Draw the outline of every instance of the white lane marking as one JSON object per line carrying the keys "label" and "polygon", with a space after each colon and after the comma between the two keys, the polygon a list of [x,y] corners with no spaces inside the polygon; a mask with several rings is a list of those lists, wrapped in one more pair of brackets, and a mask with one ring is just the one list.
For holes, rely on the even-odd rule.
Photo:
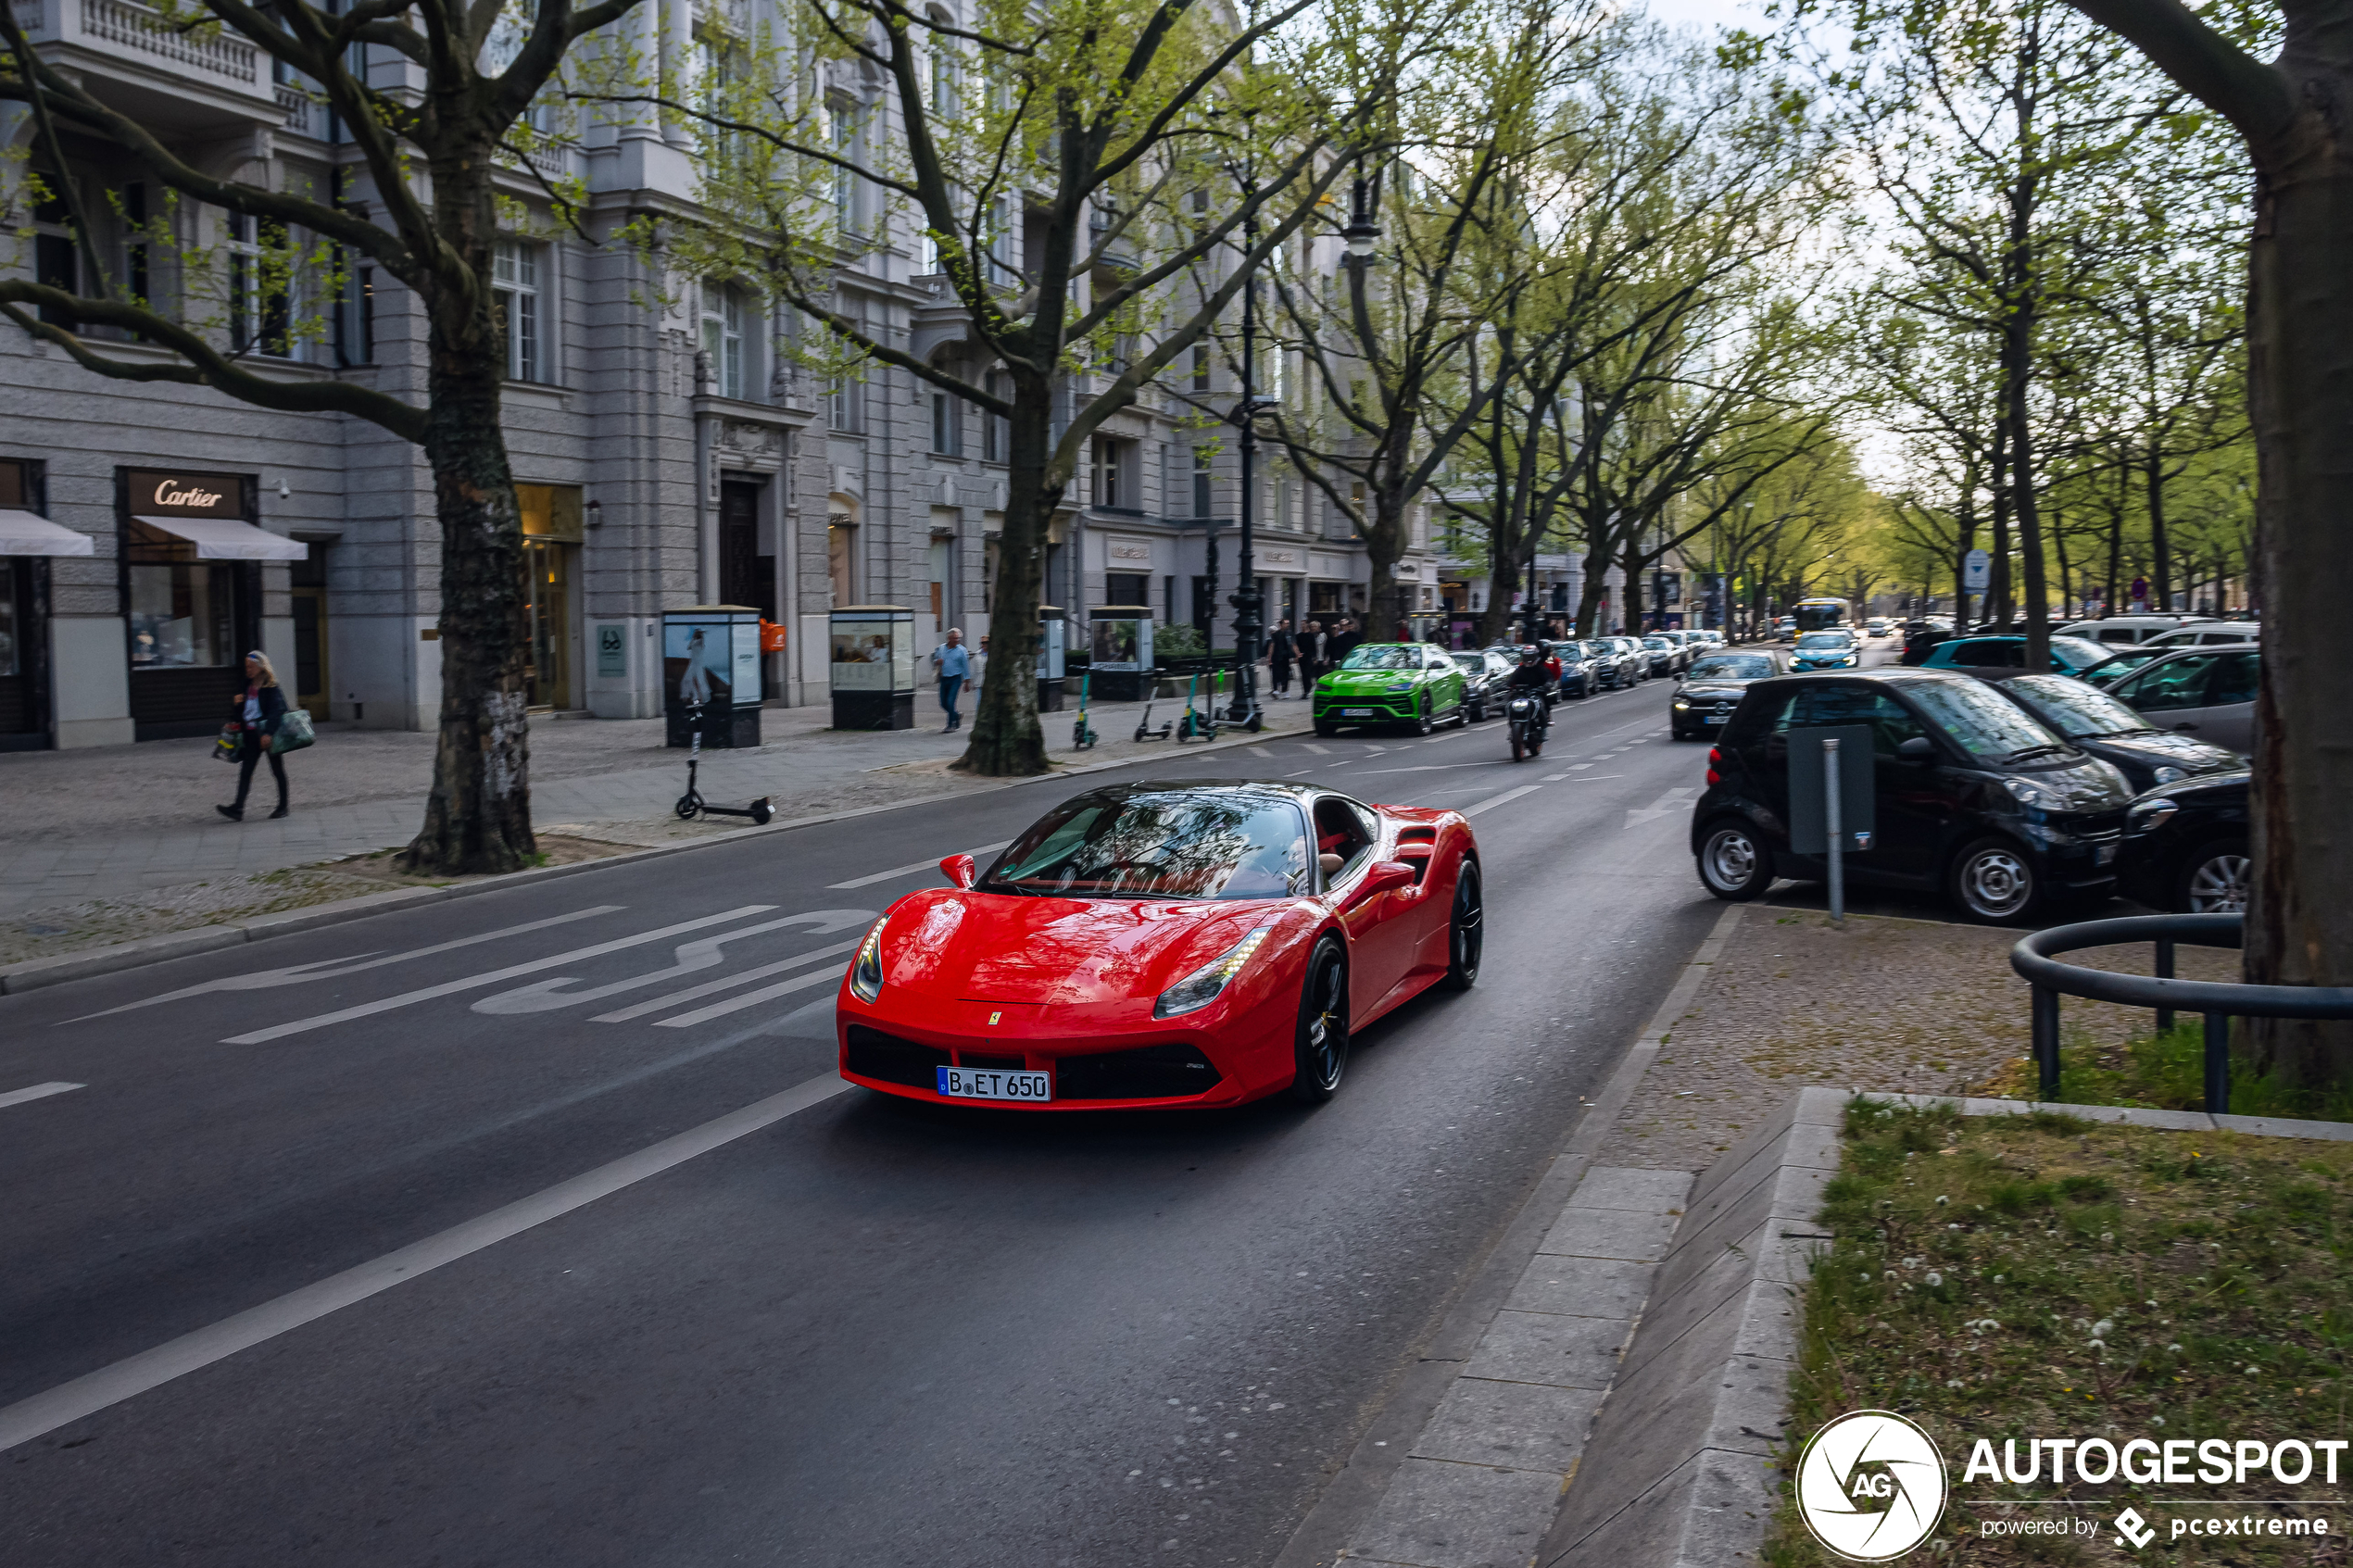
{"label": "white lane marking", "polygon": [[1466,817],[1472,816],[1537,791],[1541,785],[1530,784],[1518,787],[1459,809],[1461,814]]}
{"label": "white lane marking", "polygon": [[753,968],[591,1018],[591,1022],[625,1022],[793,969],[851,951],[859,946],[863,936]]}
{"label": "white lane marking", "polygon": [[1568,782],[1602,782],[1621,779],[1627,775],[1592,775],[1588,777],[1573,778]]}
{"label": "white lane marking", "polygon": [[1310,769],[1301,770],[1286,775],[1287,778],[1296,778],[1303,776],[1317,770],[1311,768]]}
{"label": "white lane marking", "polygon": [[848,968],[844,966],[794,978],[677,1016],[658,1021],[655,1026],[672,1028],[687,1027],[758,1005],[782,996],[820,985],[837,984]]}
{"label": "white lane marking", "polygon": [[724,962],[723,946],[739,939],[794,926],[812,926],[813,935],[866,926],[878,911],[843,909],[802,912],[677,946],[671,967],[631,976],[585,990],[560,990],[579,984],[577,977],[556,977],[496,994],[473,1002],[472,1011],[492,1015],[510,1015],[552,1010],[577,1003],[599,999],[711,968]]}
{"label": "white lane marking", "polygon": [[1571,765],[1571,771],[1581,771],[1589,769],[1597,764],[1591,762],[1583,762]]}
{"label": "white lane marking", "polygon": [[1649,822],[1692,803],[1700,793],[1700,786],[1679,786],[1665,793],[1648,807],[1627,809],[1624,826],[1627,830],[1641,823]]}
{"label": "white lane marking", "polygon": [[1571,776],[1567,773],[1557,773],[1553,775],[1545,775],[1541,781],[1545,783],[1560,782]]}
{"label": "white lane marking", "polygon": [[1252,754],[1263,757],[1273,757],[1277,754],[1270,748],[1266,746],[1254,745],[1247,747]]}
{"label": "white lane marking", "polygon": [[1442,771],[1468,767],[1489,767],[1507,765],[1495,758],[1478,761],[1452,764],[1414,766],[1384,770],[1366,771],[1366,776],[1378,776],[1381,774],[1434,771]]}
{"label": "white lane marking", "polygon": [[443,1232],[1,1409],[0,1450],[11,1449],[371,1297],[392,1286],[508,1239],[749,1135],[850,1089],[852,1085],[828,1073]]}
{"label": "white lane marking", "polygon": [[756,904],[562,953],[545,959],[462,978],[228,1038],[223,1044],[258,1044],[359,1018],[564,965],[768,911],[777,906]]}
{"label": "white lane marking", "polygon": [[218,991],[237,991],[274,987],[351,973],[535,931],[622,909],[626,906],[603,905],[382,957],[362,953],[346,960],[326,960],[306,964],[226,976],[82,1017],[95,1018]]}
{"label": "white lane marking", "polygon": [[[829,890],[853,889],[924,871],[937,869],[942,857],[923,860],[883,872],[830,884]],[[968,851],[975,859],[1009,847],[1012,840],[979,847]]]}
{"label": "white lane marking", "polygon": [[0,1109],[44,1098],[85,1087],[85,1085],[58,1081],[33,1085],[0,1094]]}
{"label": "white lane marking", "polygon": [[1316,755],[1323,756],[1330,754],[1330,749],[1312,743],[1302,743],[1303,748]]}

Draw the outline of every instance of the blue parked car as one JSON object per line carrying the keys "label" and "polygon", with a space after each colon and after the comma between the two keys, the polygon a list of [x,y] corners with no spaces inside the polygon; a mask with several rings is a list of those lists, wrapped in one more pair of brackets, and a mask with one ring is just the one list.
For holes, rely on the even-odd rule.
{"label": "blue parked car", "polygon": [[[2020,635],[1974,635],[1951,638],[1935,646],[1920,662],[1919,668],[1955,671],[1990,680],[2004,680],[2026,672],[2025,638]],[[2095,665],[2108,661],[2117,650],[2083,638],[2054,634],[2050,639],[2050,672],[2079,676]]]}

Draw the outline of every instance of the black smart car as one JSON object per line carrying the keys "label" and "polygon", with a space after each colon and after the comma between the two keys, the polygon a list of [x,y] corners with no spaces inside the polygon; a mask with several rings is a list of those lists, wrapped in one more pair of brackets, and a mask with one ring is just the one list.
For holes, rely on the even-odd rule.
{"label": "black smart car", "polygon": [[1751,684],[1708,759],[1707,786],[1694,811],[1692,843],[1702,882],[1716,897],[1739,902],[1763,895],[1777,875],[1819,881],[1827,872],[1821,857],[1795,855],[1789,847],[1788,730],[1822,725],[1867,725],[1874,733],[1875,825],[1869,847],[1845,856],[1846,874],[1856,883],[1944,892],[1969,917],[1989,922],[2019,920],[2051,899],[2091,902],[2110,895],[2130,788],[2114,767],[2067,743],[1980,680],[1956,674],[1896,668],[1784,676]]}
{"label": "black smart car", "polygon": [[1751,682],[1789,673],[1787,656],[1777,648],[1743,648],[1735,650],[1712,650],[1697,656],[1670,705],[1671,734],[1678,742],[1720,733]]}
{"label": "black smart car", "polygon": [[2241,771],[2175,783],[2143,793],[2128,808],[2118,867],[2119,890],[2127,897],[2161,909],[2191,913],[2240,912],[2246,908],[2251,868],[2248,808],[2249,773]]}
{"label": "black smart car", "polygon": [[2114,764],[2136,791],[2193,777],[2237,771],[2245,767],[2242,757],[2222,747],[2158,728],[2122,701],[2076,678],[2053,674],[2025,674],[1995,684],[1994,688],[2078,748]]}

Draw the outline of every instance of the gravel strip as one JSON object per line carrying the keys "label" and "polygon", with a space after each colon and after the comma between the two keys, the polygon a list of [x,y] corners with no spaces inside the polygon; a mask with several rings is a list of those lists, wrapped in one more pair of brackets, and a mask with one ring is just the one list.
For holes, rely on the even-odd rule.
{"label": "gravel strip", "polygon": [[[1748,906],[1691,1010],[1678,1022],[1595,1160],[1603,1166],[1704,1170],[1798,1090],[1815,1085],[1918,1094],[1985,1093],[1984,1084],[2030,1047],[2030,989],[2007,965],[2020,930],[1852,915],[1843,932],[1818,912]],[[2069,997],[2063,1015],[2066,1045],[2115,1043],[2150,1030],[2147,1012]],[[2184,979],[2237,979],[2235,952],[2183,947],[2177,972]],[[2146,974],[2149,958],[2145,946],[2087,950],[2070,957],[2088,965]]]}

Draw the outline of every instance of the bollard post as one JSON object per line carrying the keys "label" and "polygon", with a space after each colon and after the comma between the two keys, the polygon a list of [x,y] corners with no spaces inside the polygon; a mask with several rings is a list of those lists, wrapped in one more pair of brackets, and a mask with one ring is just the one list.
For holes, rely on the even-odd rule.
{"label": "bollard post", "polygon": [[[2154,976],[2160,979],[2172,979],[2175,974],[2175,944],[2172,938],[2157,938],[2154,943],[2155,953]],[[2155,1014],[2155,1030],[2161,1035],[2171,1030],[2175,1024],[2174,1010],[2168,1006],[2157,1008]]]}
{"label": "bollard post", "polygon": [[1840,743],[1834,736],[1822,741],[1825,798],[1825,826],[1828,855],[1830,909],[1832,922],[1843,927],[1844,915],[1843,876],[1843,827],[1841,814]]}
{"label": "bollard post", "polygon": [[2210,1115],[2227,1114],[2229,1110],[2230,1063],[2228,1054],[2230,1028],[2229,1016],[2217,1010],[2204,1014],[2204,1078],[2205,1108]]}
{"label": "bollard post", "polygon": [[2032,1047],[2038,1072],[2038,1099],[2045,1103],[2056,1103],[2059,1091],[2059,996],[2056,990],[2037,985],[2032,992]]}

